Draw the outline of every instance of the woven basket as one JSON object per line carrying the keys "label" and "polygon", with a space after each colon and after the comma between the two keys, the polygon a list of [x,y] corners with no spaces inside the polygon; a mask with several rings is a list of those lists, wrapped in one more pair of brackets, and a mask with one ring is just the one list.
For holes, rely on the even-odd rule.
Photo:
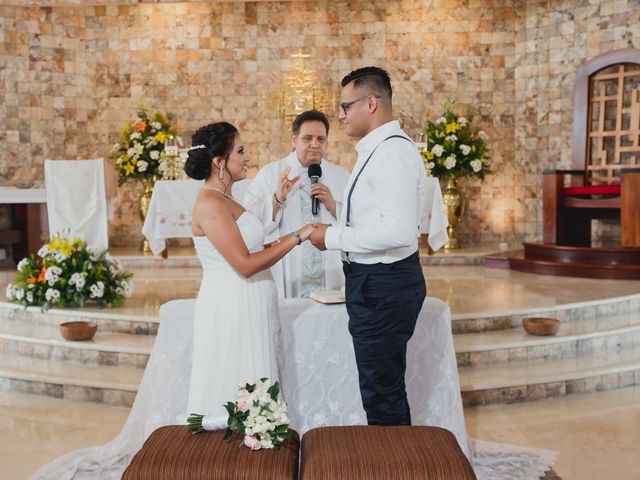
{"label": "woven basket", "polygon": [[60,332],[63,337],[68,340],[75,341],[88,340],[93,338],[97,328],[97,324],[84,321],[77,321],[73,322],[67,322],[60,324]]}
{"label": "woven basket", "polygon": [[539,317],[523,318],[523,326],[526,332],[533,335],[544,336],[548,336],[555,335],[558,331],[560,325],[560,321],[555,319]]}

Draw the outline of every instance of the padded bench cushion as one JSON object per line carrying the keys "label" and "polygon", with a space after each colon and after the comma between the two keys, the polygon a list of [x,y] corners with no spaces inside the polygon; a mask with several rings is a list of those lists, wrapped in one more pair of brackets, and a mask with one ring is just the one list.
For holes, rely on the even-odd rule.
{"label": "padded bench cushion", "polygon": [[301,480],[365,480],[452,480],[471,480],[476,478],[471,466],[452,433],[439,427],[413,426],[385,427],[381,426],[350,426],[348,427],[324,427],[311,430],[304,435],[302,442],[301,465]]}
{"label": "padded bench cushion", "polygon": [[241,437],[236,431],[230,441],[224,441],[224,430],[220,430],[193,435],[182,425],[161,427],[153,432],[145,442],[142,448],[135,456],[123,475],[122,480],[204,480],[208,479],[225,480],[292,480],[297,479],[299,443],[299,438],[296,432],[278,448],[255,451],[251,451],[245,447],[240,447]]}
{"label": "padded bench cushion", "polygon": [[572,195],[576,196],[587,195],[621,195],[621,185],[587,185],[585,186],[580,186],[568,187],[563,190],[565,195]]}

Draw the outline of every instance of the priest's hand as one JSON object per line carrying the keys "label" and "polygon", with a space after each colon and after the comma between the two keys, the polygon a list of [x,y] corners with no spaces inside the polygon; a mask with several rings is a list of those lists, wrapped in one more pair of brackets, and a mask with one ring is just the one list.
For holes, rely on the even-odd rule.
{"label": "priest's hand", "polygon": [[325,239],[325,235],[327,228],[331,225],[325,224],[317,224],[317,228],[312,232],[309,238],[311,242],[318,250],[322,251],[326,250]]}
{"label": "priest's hand", "polygon": [[325,207],[331,214],[337,220],[336,211],[336,202],[329,188],[325,184],[321,183],[316,183],[311,185],[311,195],[316,197],[321,202],[325,205]]}
{"label": "priest's hand", "polygon": [[281,173],[278,182],[277,196],[279,201],[285,202],[289,193],[300,178],[300,176],[297,176],[291,179],[288,179],[288,176],[292,168],[288,167]]}

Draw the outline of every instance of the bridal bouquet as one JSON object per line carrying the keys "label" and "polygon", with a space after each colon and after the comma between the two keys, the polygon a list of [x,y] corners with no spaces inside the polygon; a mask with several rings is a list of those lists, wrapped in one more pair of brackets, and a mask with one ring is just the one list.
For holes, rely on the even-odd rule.
{"label": "bridal bouquet", "polygon": [[26,306],[40,305],[44,311],[54,304],[64,307],[82,307],[87,302],[93,302],[103,307],[109,306],[118,307],[133,293],[132,274],[124,270],[119,261],[112,258],[106,250],[100,250],[87,244],[78,237],[72,240],[63,235],[58,235],[39,250],[37,254],[23,259],[17,264],[17,279],[15,284],[9,284],[6,289],[6,296],[9,301]]}
{"label": "bridal bouquet", "polygon": [[[255,379],[245,381],[241,383],[235,402],[230,401],[225,406],[229,416],[226,423],[225,440],[230,440],[234,431],[240,431],[244,436],[243,445],[252,450],[266,449],[275,447],[291,436],[288,426],[287,406],[280,396],[280,387],[278,381],[272,384],[266,377],[259,380]],[[207,430],[214,430],[222,427],[221,422],[216,419],[211,419],[206,416],[192,413],[187,420],[187,429],[195,434]]]}

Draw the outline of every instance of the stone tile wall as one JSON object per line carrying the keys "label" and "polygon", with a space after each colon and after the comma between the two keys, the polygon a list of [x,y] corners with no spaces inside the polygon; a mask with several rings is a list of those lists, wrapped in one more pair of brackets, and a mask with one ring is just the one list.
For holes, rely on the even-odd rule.
{"label": "stone tile wall", "polygon": [[[476,111],[476,124],[488,133],[495,172],[482,183],[473,179],[463,182],[468,203],[460,234],[465,244],[538,239],[541,235],[540,173],[544,168],[569,166],[574,73],[581,63],[604,51],[631,46],[640,47],[640,15],[637,0],[569,1],[461,0],[452,2],[399,0],[198,3],[91,2],[99,5],[83,6],[71,0],[51,2],[57,6],[0,6],[0,184],[31,183],[41,186],[44,158],[90,158],[107,155],[122,126],[134,116],[140,100],[151,110],[172,111],[186,140],[199,125],[222,118],[237,124],[253,158],[252,175],[263,165],[286,154],[290,145],[286,126],[264,99],[288,72],[292,54],[300,51],[312,55],[307,64],[319,73],[319,82],[338,91],[339,79],[355,67],[374,64],[386,67],[393,77],[395,111],[409,134],[415,134],[426,110],[439,114],[441,102],[453,94],[459,99],[461,112]],[[115,220],[110,226],[111,245],[136,245],[141,238],[140,223],[135,210],[135,187],[122,187],[119,192]],[[354,159],[353,142],[342,133],[333,111],[328,158],[350,169]]]}

